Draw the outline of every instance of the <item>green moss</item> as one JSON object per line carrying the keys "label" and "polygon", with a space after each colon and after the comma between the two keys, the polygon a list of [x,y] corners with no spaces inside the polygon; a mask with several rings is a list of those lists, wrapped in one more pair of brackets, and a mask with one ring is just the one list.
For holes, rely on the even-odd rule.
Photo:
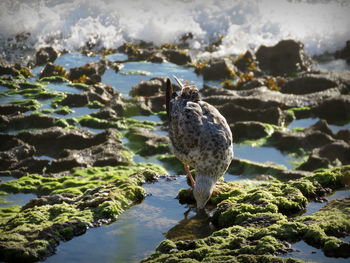
{"label": "green moss", "polygon": [[63,76],[51,76],[49,77],[44,77],[40,79],[40,82],[44,82],[45,84],[45,82],[60,83],[64,82],[68,83],[69,81],[68,79]]}
{"label": "green moss", "polygon": [[80,124],[81,125],[86,127],[104,129],[109,128],[124,129],[122,130],[128,129],[131,127],[137,127],[150,129],[154,129],[153,125],[157,124],[156,123],[147,121],[140,121],[127,118],[120,118],[120,120],[116,121],[109,121],[102,119],[97,118],[90,115],[86,115],[77,119]]}
{"label": "green moss", "polygon": [[73,110],[67,106],[62,106],[64,107],[59,108],[53,111],[57,114],[63,115],[67,115],[72,113],[75,111]]}
{"label": "green moss", "polygon": [[274,175],[274,176],[278,175],[286,169],[284,166],[280,165],[270,164],[258,163],[243,159],[236,159],[231,164],[227,172],[231,174],[265,174]]}
{"label": "green moss", "polygon": [[13,100],[9,103],[11,104],[18,105],[26,107],[30,110],[36,110],[40,108],[41,106],[41,104],[35,99],[31,99],[27,100]]}
{"label": "green moss", "polygon": [[85,90],[87,91],[91,89],[91,86],[87,84],[81,83],[69,83],[68,86],[75,87],[79,89]]}
{"label": "green moss", "polygon": [[104,104],[98,101],[95,100],[91,102],[87,105],[87,107],[92,108],[100,108],[104,107]]}
{"label": "green moss", "polygon": [[[218,204],[212,220],[220,229],[204,239],[192,241],[186,240],[173,242],[168,240],[162,242],[155,253],[142,262],[178,262],[183,259],[196,260],[202,262],[235,262],[300,262],[299,260],[275,257],[275,255],[284,251],[289,248],[288,242],[296,242],[302,239],[311,245],[322,248],[328,256],[342,256],[342,241],[336,236],[350,235],[350,197],[340,200],[333,201],[316,213],[309,216],[301,216],[289,219],[288,215],[297,211],[301,211],[306,207],[307,197],[312,198],[321,193],[323,187],[328,187],[327,183],[333,188],[345,186],[349,177],[350,166],[344,166],[340,168],[325,171],[297,180],[293,180],[284,183],[275,181],[259,183],[244,182],[220,182],[214,191],[218,192],[211,199],[212,204]],[[187,200],[193,198],[191,190],[181,190],[179,196]]]}
{"label": "green moss", "polygon": [[[50,240],[69,240],[77,233],[83,233],[88,225],[104,220],[106,222],[113,220],[132,205],[142,200],[145,195],[145,191],[140,185],[146,181],[154,180],[161,173],[167,173],[162,167],[152,164],[137,164],[130,166],[102,167],[96,167],[84,169],[75,169],[72,174],[59,177],[47,177],[33,174],[21,177],[17,180],[0,183],[1,190],[10,193],[27,192],[50,195],[45,197],[41,202],[35,202],[25,208],[13,207],[0,209],[0,247],[2,259],[8,261],[23,261],[25,257],[30,257],[32,261],[37,261],[43,257],[49,255],[58,243]],[[10,252],[16,247],[16,254]],[[55,201],[44,201],[50,198]]]}

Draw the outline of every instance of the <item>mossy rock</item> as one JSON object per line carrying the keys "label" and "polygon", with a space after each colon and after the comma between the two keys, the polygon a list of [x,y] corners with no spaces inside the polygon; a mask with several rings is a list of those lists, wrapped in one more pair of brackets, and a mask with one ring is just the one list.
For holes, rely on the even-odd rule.
{"label": "mossy rock", "polygon": [[20,207],[0,208],[0,260],[15,262],[32,262],[40,260],[52,254],[59,240],[68,240],[85,232],[88,226],[97,225],[115,220],[121,213],[132,205],[141,201],[145,195],[145,191],[141,186],[144,182],[155,180],[158,175],[167,173],[162,167],[152,164],[137,164],[130,166],[102,167],[96,167],[84,169],[77,169],[69,175],[57,177],[48,177],[34,174],[25,176],[17,180],[0,183],[0,190],[11,194],[20,192],[40,194],[40,198],[34,199],[21,208]]}
{"label": "mossy rock", "polygon": [[[350,257],[348,250],[349,244],[337,238],[346,235],[350,235],[350,197],[340,200],[333,201],[313,215],[294,218],[287,217],[289,213],[305,207],[308,198],[312,198],[321,193],[320,188],[327,187],[334,189],[345,186],[349,182],[350,165],[331,170],[323,171],[301,179],[284,183],[275,181],[271,182],[220,182],[214,195],[210,200],[213,204],[217,204],[217,211],[212,218],[222,229],[215,231],[208,237],[198,240],[188,240],[176,241],[166,240],[161,243],[153,254],[141,262],[144,262],[193,262],[303,262],[296,259],[275,257],[281,253],[285,253],[290,247],[289,242],[293,243],[302,240],[313,246],[321,247],[327,256],[336,257]],[[191,191],[182,189],[178,195],[183,199],[193,199]]]}

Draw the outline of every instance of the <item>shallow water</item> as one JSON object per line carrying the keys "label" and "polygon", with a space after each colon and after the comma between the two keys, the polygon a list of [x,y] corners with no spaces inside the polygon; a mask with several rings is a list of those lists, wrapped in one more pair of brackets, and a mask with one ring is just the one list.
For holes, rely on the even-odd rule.
{"label": "shallow water", "polygon": [[69,93],[75,94],[83,92],[82,91],[82,90],[75,87],[72,87],[65,84],[67,83],[50,83],[47,85],[47,89],[52,91],[56,91],[60,92]]}
{"label": "shallow water", "polygon": [[329,263],[348,263],[350,259],[340,258],[333,258],[325,256],[322,250],[308,245],[305,241],[300,241],[292,245],[292,249],[297,250],[283,255],[278,255],[284,257],[289,257],[303,260],[307,262]]}
{"label": "shallow water", "polygon": [[272,162],[277,164],[282,165],[289,169],[295,168],[293,162],[296,162],[300,159],[294,158],[288,155],[284,155],[281,151],[272,147],[254,147],[249,145],[241,144],[234,144],[233,148],[234,150],[234,156],[238,158],[250,160],[256,162],[264,163],[267,162]]}
{"label": "shallow water", "polygon": [[[314,124],[320,120],[319,118],[307,118],[303,119],[293,120],[288,126],[289,129],[300,128],[307,128]],[[348,124],[340,125],[332,124],[328,124],[329,127],[335,135],[339,130],[350,129],[350,123],[346,123]]]}
{"label": "shallow water", "polygon": [[350,189],[346,189],[342,190],[339,190],[335,192],[328,196],[326,196],[327,202],[311,202],[307,204],[305,213],[303,213],[303,216],[312,214],[318,211],[322,208],[327,205],[327,203],[336,199],[343,199],[350,196]]}
{"label": "shallow water", "polygon": [[67,53],[58,57],[55,61],[55,64],[61,65],[62,66],[68,70],[72,68],[79,67],[84,65],[90,62],[98,62],[100,59],[100,55],[92,56],[91,57],[80,54],[82,53],[76,52],[70,52],[72,53]]}
{"label": "shallow water", "polygon": [[[84,235],[77,237],[70,241],[63,243],[58,247],[56,255],[48,258],[45,262],[138,262],[143,258],[149,255],[153,252],[155,247],[164,239],[167,232],[178,225],[180,221],[185,219],[184,213],[188,207],[179,204],[176,198],[179,189],[188,187],[184,175],[172,181],[167,181],[163,179],[156,183],[143,185],[148,195],[142,203],[134,206],[120,215],[116,222],[106,226],[90,229]],[[189,218],[195,217],[191,212]]]}
{"label": "shallow water", "polygon": [[22,206],[26,204],[31,200],[37,197],[35,194],[19,193],[16,194],[0,195],[0,197],[4,199],[7,202],[3,203],[0,202],[0,208],[13,206],[15,205]]}
{"label": "shallow water", "polygon": [[[163,77],[175,75],[180,78],[191,81],[198,86],[196,87],[202,87],[203,83],[202,76],[198,76],[194,71],[194,68],[188,68],[179,66],[172,63],[167,62],[161,63],[139,62],[129,62],[124,64],[124,67],[117,73],[111,69],[106,70],[106,71],[102,77],[102,82],[109,85],[113,87],[115,91],[120,93],[127,97],[129,97],[130,88],[134,86],[143,80],[146,81],[152,78],[157,77]],[[139,71],[143,71],[149,75],[133,74],[131,72],[136,72]]]}

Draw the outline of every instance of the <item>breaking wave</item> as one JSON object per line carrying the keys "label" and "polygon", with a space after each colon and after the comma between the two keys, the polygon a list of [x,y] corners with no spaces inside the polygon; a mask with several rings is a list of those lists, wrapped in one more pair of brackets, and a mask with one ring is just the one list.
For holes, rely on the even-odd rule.
{"label": "breaking wave", "polygon": [[231,1],[227,0],[161,0],[149,1],[137,0],[129,1],[97,0],[93,1],[85,0],[34,0],[30,1],[20,0],[2,0],[0,4],[0,37],[1,45],[15,45],[15,36],[22,41],[24,45],[36,48],[49,44],[59,49],[75,50],[81,48],[88,42],[100,47],[115,48],[121,45],[126,41],[134,41],[138,40],[151,41],[157,44],[168,42],[175,43],[183,34],[191,32],[194,36],[189,45],[194,49],[201,49],[206,45],[220,36],[224,36],[216,55],[238,54],[244,52],[248,49],[254,50],[262,44],[269,45],[275,44],[282,39],[293,39],[302,41],[305,45],[306,52],[310,55],[316,55],[337,50],[345,45],[346,40],[350,39],[350,1],[312,1],[262,0],[258,1],[248,0]]}

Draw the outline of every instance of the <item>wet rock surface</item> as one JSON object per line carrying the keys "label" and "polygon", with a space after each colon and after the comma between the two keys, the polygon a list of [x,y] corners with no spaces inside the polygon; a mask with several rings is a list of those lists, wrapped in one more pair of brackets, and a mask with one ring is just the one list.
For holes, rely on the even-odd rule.
{"label": "wet rock surface", "polygon": [[294,73],[294,72],[307,70],[310,65],[310,58],[308,58],[304,52],[302,43],[292,40],[283,40],[272,47],[261,46],[257,51],[255,55],[259,63],[260,68],[265,71],[273,75],[280,75]]}
{"label": "wet rock surface", "polygon": [[[127,156],[128,149],[124,148],[118,138],[118,132],[115,130],[108,130],[98,134],[94,134],[85,130],[79,129],[66,130],[58,127],[39,130],[19,133],[18,135],[8,135],[2,134],[4,144],[8,146],[1,151],[2,158],[1,165],[2,170],[7,170],[14,174],[39,173],[43,171],[55,173],[64,171],[68,171],[76,167],[104,166],[113,165],[128,164],[130,161]],[[53,160],[39,160],[40,156],[48,156]]]}

